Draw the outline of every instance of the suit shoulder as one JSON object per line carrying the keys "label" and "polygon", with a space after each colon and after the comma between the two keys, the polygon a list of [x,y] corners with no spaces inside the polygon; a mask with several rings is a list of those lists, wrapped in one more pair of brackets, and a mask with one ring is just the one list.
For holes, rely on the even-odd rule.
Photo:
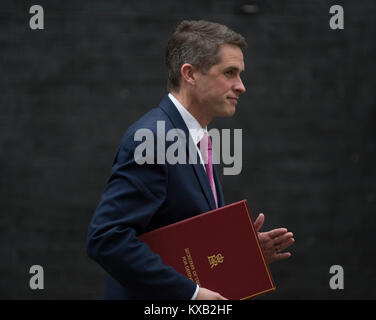
{"label": "suit shoulder", "polygon": [[168,118],[162,109],[158,107],[152,109],[137,120],[131,125],[127,131],[134,131],[141,128],[148,128],[152,130],[156,127],[156,122],[159,121],[164,121],[168,120]]}
{"label": "suit shoulder", "polygon": [[123,136],[122,143],[129,142],[129,139],[134,140],[134,136],[138,130],[150,130],[154,134],[156,134],[158,125],[159,122],[163,122],[166,130],[168,130],[174,127],[171,121],[162,109],[157,107],[152,109],[137,120],[128,128]]}

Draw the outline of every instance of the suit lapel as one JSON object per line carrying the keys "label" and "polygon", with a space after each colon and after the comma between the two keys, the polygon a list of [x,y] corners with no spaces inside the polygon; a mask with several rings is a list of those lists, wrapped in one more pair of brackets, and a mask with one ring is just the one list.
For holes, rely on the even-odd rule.
{"label": "suit lapel", "polygon": [[[196,150],[196,160],[189,152],[189,146],[191,143],[193,147],[195,142],[193,142],[187,127],[184,121],[179,112],[175,106],[170,99],[166,96],[161,102],[159,106],[167,115],[177,129],[180,129],[184,131],[186,137],[188,137],[188,143],[186,143],[187,163],[191,163],[194,170],[196,176],[199,182],[203,192],[211,209],[215,209],[216,207],[214,198],[207,175],[203,166],[200,162],[200,158]],[[217,188],[221,190],[220,193],[222,193],[221,187],[217,187],[220,183],[219,183],[218,176],[215,181]],[[193,161],[188,162],[189,158],[193,158]],[[191,147],[192,151],[197,149]]]}
{"label": "suit lapel", "polygon": [[219,176],[216,169],[217,166],[214,163],[213,165],[213,174],[216,188],[218,204],[218,207],[220,207],[224,206],[224,197],[221,183],[219,177]]}

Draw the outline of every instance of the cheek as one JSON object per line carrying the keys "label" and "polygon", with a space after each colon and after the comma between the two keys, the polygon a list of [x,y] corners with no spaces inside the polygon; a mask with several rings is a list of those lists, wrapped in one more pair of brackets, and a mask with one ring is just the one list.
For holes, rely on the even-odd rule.
{"label": "cheek", "polygon": [[230,90],[231,92],[232,84],[230,81],[223,79],[223,80],[218,82],[217,87],[218,91],[219,91],[223,94],[227,94]]}
{"label": "cheek", "polygon": [[204,79],[200,82],[199,89],[200,95],[203,100],[206,100],[206,102],[210,102],[210,101],[218,103],[219,100],[223,100],[223,99],[231,89],[231,84],[225,79],[221,79],[217,78],[217,79],[211,81],[208,79]]}
{"label": "cheek", "polygon": [[216,83],[212,84],[212,85],[208,91],[212,93],[212,95],[216,96],[217,98],[221,98],[228,93],[231,87],[232,86],[229,86],[227,82],[223,81],[217,81]]}

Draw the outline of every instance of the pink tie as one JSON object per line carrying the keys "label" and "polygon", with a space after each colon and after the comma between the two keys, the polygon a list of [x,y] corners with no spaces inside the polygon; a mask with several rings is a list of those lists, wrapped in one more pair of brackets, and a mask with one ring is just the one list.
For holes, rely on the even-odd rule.
{"label": "pink tie", "polygon": [[203,159],[206,171],[212,191],[215,200],[216,206],[217,209],[218,207],[217,196],[216,194],[213,176],[212,155],[212,147],[211,140],[208,134],[208,133],[205,132],[203,138],[198,142],[198,146],[200,149]]}

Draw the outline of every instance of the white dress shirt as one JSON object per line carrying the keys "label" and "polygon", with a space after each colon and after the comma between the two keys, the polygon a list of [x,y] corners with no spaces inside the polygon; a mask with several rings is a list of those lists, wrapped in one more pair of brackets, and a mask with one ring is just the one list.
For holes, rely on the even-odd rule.
{"label": "white dress shirt", "polygon": [[207,133],[207,128],[202,128],[198,121],[193,117],[191,113],[189,113],[185,107],[170,93],[169,92],[168,96],[176,107],[183,119],[187,127],[191,137],[198,152],[200,158],[200,162],[203,166],[205,170],[206,171],[203,159],[200,151],[197,145],[199,141],[203,138],[204,134]]}

